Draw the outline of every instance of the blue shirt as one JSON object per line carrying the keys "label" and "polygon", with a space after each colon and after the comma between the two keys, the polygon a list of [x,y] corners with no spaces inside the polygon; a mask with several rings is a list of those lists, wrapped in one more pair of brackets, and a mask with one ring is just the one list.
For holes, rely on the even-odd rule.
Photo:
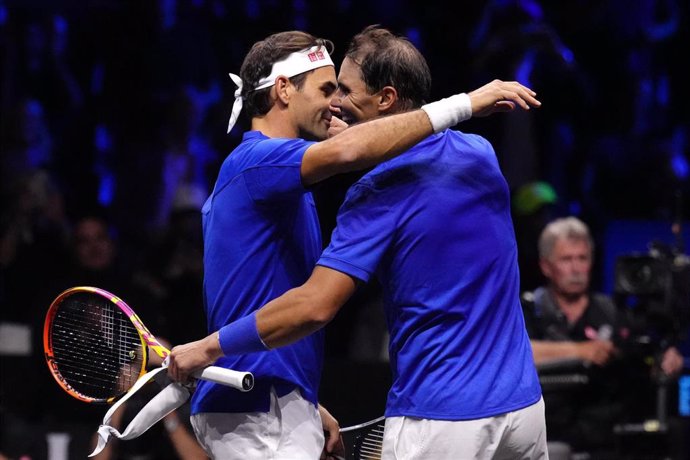
{"label": "blue shirt", "polygon": [[407,416],[445,420],[465,420],[493,416],[526,407],[540,400],[541,392],[519,300],[519,278],[516,243],[509,207],[509,192],[491,145],[483,137],[447,130],[425,140],[404,154],[375,168],[351,187],[341,208],[331,242],[317,263],[366,281],[375,273],[383,286],[387,322],[390,334],[389,352],[393,374],[393,383],[388,396],[386,416]]}
{"label": "blue shirt", "polygon": [[[213,191],[202,209],[204,240],[204,300],[209,331],[216,331],[225,325],[250,313],[288,290],[304,283],[310,275],[322,249],[321,234],[313,196],[302,184],[300,171],[303,154],[312,143],[299,139],[269,139],[258,131],[245,132],[242,143],[227,157],[222,165]],[[237,356],[226,356],[217,361],[216,365],[243,371],[251,371],[255,377],[255,387],[251,392],[243,393],[225,386],[199,380],[192,400],[191,413],[268,411],[270,404],[270,387],[274,386],[280,396],[298,387],[306,399],[316,405],[323,358],[323,333],[319,332],[288,346],[269,351]]]}

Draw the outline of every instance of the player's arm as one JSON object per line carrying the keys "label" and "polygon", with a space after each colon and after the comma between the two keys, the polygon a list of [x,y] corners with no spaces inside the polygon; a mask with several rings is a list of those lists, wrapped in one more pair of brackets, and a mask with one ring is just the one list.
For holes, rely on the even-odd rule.
{"label": "player's arm", "polygon": [[562,360],[579,360],[593,363],[597,365],[603,366],[612,358],[615,353],[615,347],[611,341],[605,340],[569,341],[558,341],[530,340],[536,365],[551,363]]}
{"label": "player's arm", "polygon": [[281,296],[273,300],[257,311],[256,316],[256,328],[261,339],[267,347],[274,348],[290,344],[318,330],[331,321],[342,306],[351,296],[356,288],[356,280],[350,276],[335,270],[317,265],[310,278],[302,286],[289,290]]}
{"label": "player's arm", "polygon": [[536,93],[517,82],[506,82],[495,80],[468,94],[463,93],[425,105],[421,109],[380,118],[356,125],[325,141],[314,144],[307,149],[302,160],[301,174],[304,185],[311,185],[334,175],[341,173],[365,169],[397,156],[435,132],[439,132],[473,116],[487,116],[496,112],[504,112],[512,110],[518,105],[528,111],[530,106],[537,107],[542,104],[534,97]]}
{"label": "player's arm", "polygon": [[256,312],[227,325],[203,339],[174,347],[169,357],[168,373],[174,380],[186,382],[190,374],[213,363],[222,356],[228,354],[241,354],[269,349],[289,344],[306,336],[326,325],[355,291],[357,282],[350,276],[329,268],[317,266],[305,284],[290,290],[265,305]]}
{"label": "player's arm", "polygon": [[173,411],[164,417],[164,426],[168,434],[175,451],[181,460],[199,460],[208,458],[204,450],[199,444],[194,435],[186,427],[176,411]]}

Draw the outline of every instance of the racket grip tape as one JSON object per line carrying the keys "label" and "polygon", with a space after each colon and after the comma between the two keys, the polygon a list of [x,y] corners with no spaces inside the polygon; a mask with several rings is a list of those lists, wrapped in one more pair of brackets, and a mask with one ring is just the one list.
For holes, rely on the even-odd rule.
{"label": "racket grip tape", "polygon": [[254,385],[254,378],[252,373],[237,371],[216,366],[209,366],[193,374],[197,378],[233,387],[244,392],[250,391]]}

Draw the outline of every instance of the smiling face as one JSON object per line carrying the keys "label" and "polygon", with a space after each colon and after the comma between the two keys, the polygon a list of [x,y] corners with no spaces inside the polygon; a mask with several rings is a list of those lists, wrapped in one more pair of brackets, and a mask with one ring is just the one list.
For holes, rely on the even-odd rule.
{"label": "smiling face", "polygon": [[349,124],[368,120],[376,117],[380,115],[378,108],[379,108],[380,93],[369,94],[365,83],[362,77],[360,66],[356,62],[351,59],[346,57],[342,62],[338,78],[338,87],[331,101],[331,105],[339,112],[338,116],[344,121]]}
{"label": "smiling face", "polygon": [[331,99],[336,89],[337,84],[334,67],[327,66],[316,69],[307,75],[301,88],[291,94],[289,108],[299,132],[299,137],[311,140],[322,140],[326,139],[331,117],[330,106]]}

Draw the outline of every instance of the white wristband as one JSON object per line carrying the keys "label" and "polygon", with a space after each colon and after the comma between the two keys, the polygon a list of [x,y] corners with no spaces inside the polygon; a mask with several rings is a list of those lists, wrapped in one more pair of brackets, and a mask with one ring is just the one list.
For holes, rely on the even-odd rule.
{"label": "white wristband", "polygon": [[465,93],[462,93],[424,105],[420,108],[427,113],[435,133],[454,126],[461,122],[471,118],[472,112],[471,101],[469,95]]}

